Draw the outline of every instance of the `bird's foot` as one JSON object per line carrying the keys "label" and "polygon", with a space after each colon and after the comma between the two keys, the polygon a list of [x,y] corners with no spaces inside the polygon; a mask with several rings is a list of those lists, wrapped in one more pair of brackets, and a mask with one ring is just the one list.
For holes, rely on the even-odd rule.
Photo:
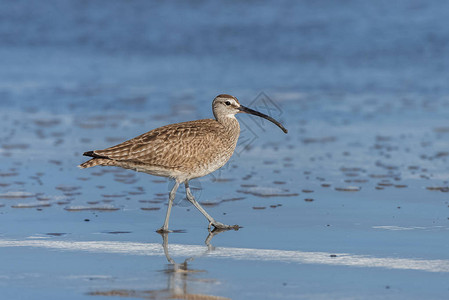
{"label": "bird's foot", "polygon": [[160,234],[164,234],[174,232],[170,230],[167,229],[169,228],[160,227],[162,228],[160,228],[157,230],[155,231]]}
{"label": "bird's foot", "polygon": [[227,225],[220,222],[216,222],[210,222],[208,228],[210,232],[212,226],[214,227],[213,231],[217,230],[221,231],[228,230],[236,230],[236,231],[240,229],[241,227],[238,225]]}

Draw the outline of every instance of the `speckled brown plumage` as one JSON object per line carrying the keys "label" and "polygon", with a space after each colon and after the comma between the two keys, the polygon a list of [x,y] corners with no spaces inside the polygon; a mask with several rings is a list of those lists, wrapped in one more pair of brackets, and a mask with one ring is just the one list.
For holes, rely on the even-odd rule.
{"label": "speckled brown plumage", "polygon": [[117,166],[136,170],[159,176],[172,177],[184,177],[182,181],[206,175],[223,166],[230,158],[235,148],[239,134],[239,123],[235,120],[226,120],[225,125],[213,119],[205,119],[168,125],[150,131],[130,140],[103,150],[96,150],[86,156],[98,156],[80,165],[81,168],[88,168],[98,165]]}

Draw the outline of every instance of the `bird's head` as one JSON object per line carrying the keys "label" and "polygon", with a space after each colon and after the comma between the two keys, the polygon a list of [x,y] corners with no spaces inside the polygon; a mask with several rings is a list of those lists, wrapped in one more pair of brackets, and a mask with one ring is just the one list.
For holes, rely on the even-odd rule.
{"label": "bird's head", "polygon": [[237,99],[237,98],[227,94],[221,94],[216,96],[212,104],[213,113],[216,119],[218,120],[223,117],[229,117],[234,118],[235,114],[240,113],[246,113],[261,117],[268,120],[278,126],[284,133],[288,132],[286,128],[276,120],[269,116],[241,105]]}

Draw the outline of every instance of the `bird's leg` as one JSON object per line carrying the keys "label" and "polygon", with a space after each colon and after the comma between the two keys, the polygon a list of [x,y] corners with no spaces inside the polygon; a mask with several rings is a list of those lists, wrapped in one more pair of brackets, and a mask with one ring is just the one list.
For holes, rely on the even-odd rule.
{"label": "bird's leg", "polygon": [[186,195],[188,200],[205,216],[209,222],[209,229],[212,223],[212,225],[217,222],[205,211],[195,199],[190,190],[188,181],[185,182]]}
{"label": "bird's leg", "polygon": [[188,181],[185,181],[185,186],[187,199],[206,217],[209,222],[208,230],[209,228],[209,231],[212,225],[216,228],[223,229],[231,229],[238,230],[239,226],[237,225],[232,226],[221,223],[214,220],[200,205],[195,199],[190,190]]}
{"label": "bird's leg", "polygon": [[169,194],[169,199],[167,211],[166,216],[164,223],[164,224],[161,228],[156,231],[160,233],[165,233],[169,232],[168,227],[169,219],[173,202],[176,195],[176,192],[178,188],[180,183],[177,181],[175,181],[175,184]]}

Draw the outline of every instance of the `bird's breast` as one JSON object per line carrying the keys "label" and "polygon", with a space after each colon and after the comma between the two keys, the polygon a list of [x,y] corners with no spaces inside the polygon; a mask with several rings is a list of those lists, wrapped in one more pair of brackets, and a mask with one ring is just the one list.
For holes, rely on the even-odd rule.
{"label": "bird's breast", "polygon": [[202,177],[215,171],[224,166],[229,160],[232,156],[236,147],[238,139],[238,135],[229,135],[223,134],[220,139],[216,139],[208,145],[205,146],[190,164],[190,166],[186,172],[189,173],[192,178]]}

